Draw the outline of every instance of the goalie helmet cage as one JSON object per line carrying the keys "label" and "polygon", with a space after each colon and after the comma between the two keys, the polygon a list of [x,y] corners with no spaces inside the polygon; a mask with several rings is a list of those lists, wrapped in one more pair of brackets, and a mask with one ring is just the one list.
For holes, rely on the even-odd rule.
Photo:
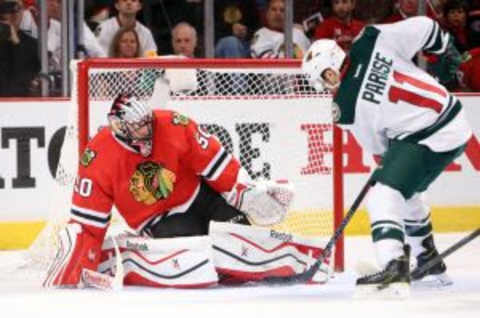
{"label": "goalie helmet cage", "polygon": [[[78,156],[99,127],[107,124],[106,115],[114,98],[120,93],[132,93],[155,108],[173,109],[194,119],[209,132],[215,134],[229,151],[234,153],[253,178],[289,179],[294,183],[297,195],[293,209],[286,221],[276,228],[304,235],[329,237],[343,219],[342,130],[333,124],[331,117],[331,96],[315,92],[301,73],[301,60],[201,59],[157,58],[153,59],[91,59],[72,62],[72,109],[70,123],[78,123],[78,129],[69,132],[74,141],[68,141],[68,129],[64,145],[77,141]],[[334,261],[336,271],[344,271],[344,244],[343,236],[335,244]],[[58,169],[77,169],[62,167],[63,153]]]}

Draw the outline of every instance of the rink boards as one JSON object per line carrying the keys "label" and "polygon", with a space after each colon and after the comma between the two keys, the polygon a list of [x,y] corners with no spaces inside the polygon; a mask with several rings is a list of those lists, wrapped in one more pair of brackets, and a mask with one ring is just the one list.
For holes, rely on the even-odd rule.
{"label": "rink boards", "polygon": [[[2,141],[0,151],[0,203],[0,248],[26,246],[41,227],[48,212],[48,197],[54,194],[55,186],[52,173],[58,147],[60,130],[65,125],[69,100],[50,99],[46,100],[1,100],[2,114],[0,121],[0,135]],[[465,230],[480,226],[480,196],[477,191],[480,184],[480,96],[460,96],[476,135],[470,142],[466,153],[440,177],[430,190],[428,200],[434,207],[432,212],[435,230]],[[345,173],[344,177],[345,189],[345,204],[347,208],[365,181],[375,164],[372,157],[364,153],[351,136],[345,133],[345,141],[348,151],[344,158]],[[289,115],[291,120],[276,118],[275,124],[271,126],[271,140],[278,137],[279,142],[293,138],[301,143],[307,143],[305,133],[292,137],[295,132],[284,132],[282,120],[296,121],[295,126],[314,123],[316,119],[315,108],[310,105],[307,113],[299,107]],[[308,199],[317,200],[321,197],[331,196],[331,187],[328,183],[329,176],[317,173],[303,175],[304,184],[312,190],[301,191],[302,202],[307,202],[307,206],[297,206],[300,210],[308,208]],[[359,234],[368,232],[368,223],[364,213],[358,215],[346,233]],[[255,144],[251,146],[267,156],[273,142],[265,142],[260,135],[253,137]],[[267,122],[270,116],[275,117],[281,107],[277,103],[275,108],[265,110],[256,117],[259,122]],[[273,163],[272,178],[282,177],[281,171],[292,169],[281,169],[282,158],[291,155],[287,152],[279,158],[269,158],[270,161],[280,159],[278,164]],[[297,164],[299,169],[308,167],[308,159]],[[325,156],[326,167],[331,164],[329,156]],[[260,107],[263,101],[258,101],[253,107]],[[201,114],[193,112],[192,117],[198,118]],[[312,206],[325,204],[321,202],[313,202]],[[294,145],[284,149],[297,149]],[[326,184],[321,188],[315,183]],[[233,125],[228,131],[236,131]],[[299,150],[306,145],[298,145]],[[318,181],[324,177],[326,181]],[[101,111],[98,116],[104,116]],[[228,108],[221,111],[228,112]]]}

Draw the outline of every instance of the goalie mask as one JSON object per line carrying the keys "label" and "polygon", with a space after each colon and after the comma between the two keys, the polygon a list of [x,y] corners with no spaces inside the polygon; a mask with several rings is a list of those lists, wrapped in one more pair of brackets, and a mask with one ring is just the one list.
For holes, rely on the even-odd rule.
{"label": "goalie mask", "polygon": [[152,111],[147,105],[139,101],[131,95],[125,94],[120,94],[114,101],[108,116],[109,124],[116,137],[133,149],[141,153],[144,157],[148,157],[151,153],[152,149],[152,125],[153,127]]}
{"label": "goalie mask", "polygon": [[321,39],[323,40],[318,40],[313,43],[305,55],[302,62],[302,71],[306,76],[312,86],[318,91],[323,91],[325,87],[331,91],[338,87],[340,80],[336,83],[331,83],[325,80],[325,71],[329,69],[336,73],[338,79],[340,75],[340,69],[346,56],[345,52],[340,48],[334,40]]}

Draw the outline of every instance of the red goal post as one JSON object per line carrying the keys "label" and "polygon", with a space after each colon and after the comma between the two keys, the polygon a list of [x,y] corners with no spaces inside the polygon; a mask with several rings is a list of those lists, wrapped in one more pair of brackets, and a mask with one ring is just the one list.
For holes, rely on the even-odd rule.
{"label": "red goal post", "polygon": [[[329,96],[315,92],[302,75],[299,60],[209,59],[154,58],[150,59],[91,59],[72,63],[72,120],[78,123],[76,135],[79,154],[99,127],[106,124],[106,114],[114,97],[121,92],[133,93],[154,107],[173,109],[191,117],[220,139],[227,149],[235,154],[253,178],[289,179],[295,184],[297,195],[296,201],[287,219],[277,229],[309,236],[323,236],[328,239],[343,218],[342,131],[332,123]],[[335,246],[335,270],[342,271],[344,267],[344,244],[342,236]]]}

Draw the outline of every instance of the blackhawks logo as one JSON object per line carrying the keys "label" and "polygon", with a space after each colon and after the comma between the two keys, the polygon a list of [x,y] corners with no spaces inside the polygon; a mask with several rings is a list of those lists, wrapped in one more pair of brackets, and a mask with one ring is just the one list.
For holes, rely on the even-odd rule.
{"label": "blackhawks logo", "polygon": [[158,201],[158,200],[165,199],[170,195],[173,190],[176,177],[174,173],[156,163],[149,161],[138,164],[137,169],[130,179],[129,190],[137,202],[141,202],[147,205],[151,205]]}
{"label": "blackhawks logo", "polygon": [[86,148],[80,159],[80,164],[86,167],[90,165],[90,163],[94,160],[96,156],[96,152],[88,148]]}
{"label": "blackhawks logo", "polygon": [[189,121],[188,117],[179,113],[175,112],[174,114],[173,112],[173,116],[172,120],[173,124],[177,125],[181,125],[186,126],[188,125]]}

